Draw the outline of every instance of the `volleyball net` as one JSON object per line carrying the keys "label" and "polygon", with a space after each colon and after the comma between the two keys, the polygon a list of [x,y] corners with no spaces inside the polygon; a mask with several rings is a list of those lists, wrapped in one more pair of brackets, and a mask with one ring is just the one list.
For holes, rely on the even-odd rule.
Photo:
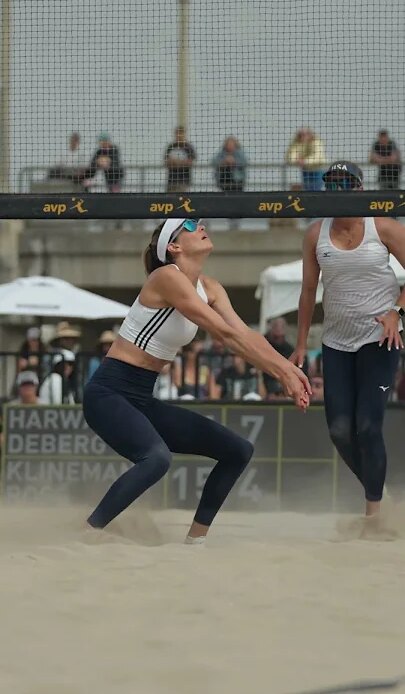
{"label": "volleyball net", "polygon": [[[1,13],[0,218],[62,217],[139,218],[174,216],[229,217],[299,217],[400,214],[405,201],[401,187],[401,150],[405,144],[405,123],[403,66],[405,62],[405,5],[403,0],[342,0],[332,3],[319,0],[76,0],[2,0]],[[322,175],[332,160],[354,160],[364,171],[364,192],[324,191]]]}

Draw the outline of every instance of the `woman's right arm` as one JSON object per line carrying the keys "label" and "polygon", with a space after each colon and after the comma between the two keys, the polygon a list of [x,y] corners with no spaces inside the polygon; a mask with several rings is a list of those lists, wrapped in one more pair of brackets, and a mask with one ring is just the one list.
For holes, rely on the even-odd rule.
{"label": "woman's right arm", "polygon": [[150,278],[153,287],[168,304],[176,308],[180,313],[221,342],[231,350],[259,369],[271,374],[282,382],[288,394],[293,397],[297,405],[305,409],[308,403],[307,395],[310,391],[310,385],[304,374],[293,372],[287,360],[272,348],[265,338],[246,326],[241,319],[227,322],[219,313],[208,305],[200,298],[193,285],[185,275],[169,265],[155,271]]}
{"label": "woman's right arm", "polygon": [[299,301],[298,318],[298,326],[297,343],[296,348],[289,359],[301,369],[303,366],[307,348],[307,342],[309,330],[311,326],[316,300],[316,294],[319,280],[320,270],[316,255],[316,247],[320,229],[320,223],[318,222],[310,226],[304,239],[303,248],[303,279],[301,292]]}

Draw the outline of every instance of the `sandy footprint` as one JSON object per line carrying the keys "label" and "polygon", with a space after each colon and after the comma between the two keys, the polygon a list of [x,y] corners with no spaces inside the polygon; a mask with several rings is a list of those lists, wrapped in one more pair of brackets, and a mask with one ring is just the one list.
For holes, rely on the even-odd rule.
{"label": "sandy footprint", "polygon": [[401,536],[391,520],[384,513],[379,516],[371,516],[369,517],[363,516],[347,519],[338,519],[336,526],[337,536],[334,541],[341,542],[361,539],[372,541],[392,541],[397,539]]}
{"label": "sandy footprint", "polygon": [[80,533],[80,539],[87,544],[119,543],[132,544],[134,543],[149,546],[158,546],[166,543],[162,532],[153,519],[152,515],[145,509],[136,509],[111,522],[106,529],[99,529],[88,526],[82,529]]}

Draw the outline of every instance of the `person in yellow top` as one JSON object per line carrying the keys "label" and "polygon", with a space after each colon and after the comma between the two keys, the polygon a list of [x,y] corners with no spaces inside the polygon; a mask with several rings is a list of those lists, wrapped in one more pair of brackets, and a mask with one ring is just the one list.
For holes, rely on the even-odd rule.
{"label": "person in yellow top", "polygon": [[287,150],[286,160],[288,164],[297,165],[302,169],[303,183],[304,190],[311,191],[322,190],[323,184],[322,178],[323,172],[323,167],[326,163],[325,147],[322,141],[313,131],[308,128],[304,128],[297,131]]}

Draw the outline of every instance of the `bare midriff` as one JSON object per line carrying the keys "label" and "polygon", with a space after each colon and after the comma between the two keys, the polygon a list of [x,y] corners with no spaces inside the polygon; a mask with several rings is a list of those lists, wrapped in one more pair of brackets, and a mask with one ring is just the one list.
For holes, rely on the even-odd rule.
{"label": "bare midriff", "polygon": [[108,352],[106,356],[112,358],[125,362],[138,367],[157,372],[161,372],[165,365],[169,363],[168,361],[157,358],[147,353],[129,341],[118,335]]}

